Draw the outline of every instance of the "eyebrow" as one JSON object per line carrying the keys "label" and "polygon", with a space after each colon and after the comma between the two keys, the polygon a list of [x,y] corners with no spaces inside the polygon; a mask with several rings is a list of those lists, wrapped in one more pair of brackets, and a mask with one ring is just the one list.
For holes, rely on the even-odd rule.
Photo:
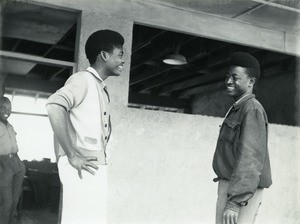
{"label": "eyebrow", "polygon": [[227,76],[240,76],[238,74],[234,73],[233,74],[227,73]]}
{"label": "eyebrow", "polygon": [[238,78],[242,78],[237,74],[235,73],[231,74],[227,73],[226,77],[228,78],[229,77]]}

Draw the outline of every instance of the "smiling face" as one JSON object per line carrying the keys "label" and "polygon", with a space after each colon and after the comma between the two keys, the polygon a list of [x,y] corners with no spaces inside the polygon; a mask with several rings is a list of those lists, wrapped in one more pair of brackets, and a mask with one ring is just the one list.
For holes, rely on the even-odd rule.
{"label": "smiling face", "polygon": [[115,47],[112,52],[105,52],[105,58],[106,64],[105,62],[106,68],[106,75],[109,76],[119,76],[121,73],[123,69],[123,65],[125,62],[123,58],[124,53],[122,47]]}
{"label": "smiling face", "polygon": [[225,83],[226,85],[226,92],[236,100],[240,99],[242,97],[247,94],[251,94],[253,90],[253,86],[255,82],[255,78],[249,76],[247,73],[245,68],[238,66],[231,66],[229,69],[226,79]]}
{"label": "smiling face", "polygon": [[3,99],[1,100],[0,101],[0,119],[4,121],[8,121],[7,120],[11,113],[11,102],[7,99],[8,100]]}

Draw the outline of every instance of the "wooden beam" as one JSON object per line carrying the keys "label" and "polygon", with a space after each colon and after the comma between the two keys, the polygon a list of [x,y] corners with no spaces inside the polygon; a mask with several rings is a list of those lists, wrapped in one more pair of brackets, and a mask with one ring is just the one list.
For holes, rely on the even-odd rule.
{"label": "wooden beam", "polygon": [[[229,61],[229,56],[233,53],[237,51],[242,51],[247,52],[253,55],[262,52],[262,50],[260,49],[240,46],[236,47],[234,46],[223,53],[219,54],[215,54],[213,57],[209,58],[207,62],[207,67],[212,68],[221,64]],[[261,67],[263,67],[268,64],[271,63],[279,62],[291,56],[284,54],[272,52],[267,52],[267,55],[261,55],[255,56],[259,61]]]}
{"label": "wooden beam", "polygon": [[157,94],[164,94],[179,90],[188,88],[190,87],[199,85],[199,83],[202,83],[203,79],[204,76],[208,76],[210,74],[205,74],[207,75],[199,75],[199,77],[194,78],[190,79],[177,83],[165,86],[165,87],[160,88],[157,92]]}
{"label": "wooden beam", "polygon": [[[225,89],[225,85],[224,81],[214,83],[205,85],[201,85],[194,88],[189,89],[179,92],[177,95],[178,98],[184,98],[188,97],[192,95],[198,94],[211,91]],[[283,67],[281,63],[269,67],[263,70],[261,76],[266,77],[277,75],[291,74],[292,72],[290,68],[287,69],[289,70],[283,70]]]}
{"label": "wooden beam", "polygon": [[10,113],[14,114],[23,115],[32,116],[47,117],[49,116],[45,114],[32,113],[26,112],[13,111]]}
{"label": "wooden beam", "polygon": [[6,79],[5,86],[7,88],[28,90],[37,91],[49,93],[53,93],[57,90],[64,85],[64,82],[58,81],[49,81],[37,79],[35,78],[29,79],[24,76],[12,75],[8,75]]}
{"label": "wooden beam", "polygon": [[146,61],[156,59],[154,58],[159,58],[174,51],[174,47],[171,47],[163,49],[156,48],[151,52],[149,53],[151,54],[150,58],[148,54],[144,54],[142,58],[138,58],[140,59],[136,62],[132,61],[133,66],[130,68],[131,70],[132,71],[136,69],[145,64]]}
{"label": "wooden beam", "polygon": [[227,50],[223,49],[222,48],[222,52],[215,54],[211,57],[209,58],[207,62],[207,66],[210,68],[212,68],[221,64],[225,63],[229,61],[229,57],[235,52],[240,51],[247,52],[251,54],[252,54],[261,50],[260,49],[245,47],[246,46],[228,45],[229,46],[225,49]]}
{"label": "wooden beam", "polygon": [[61,39],[50,47],[43,55],[43,57],[47,56],[50,52],[58,46],[59,46],[59,44],[63,42],[76,28],[77,26],[77,24],[76,24],[72,26],[64,35]]}
{"label": "wooden beam", "polygon": [[142,42],[137,44],[137,46],[132,49],[132,54],[133,54],[144,47],[150,44],[151,44],[151,43],[153,40],[167,32],[168,31],[164,30],[162,31],[161,31],[151,37],[146,40]]}
{"label": "wooden beam", "polygon": [[192,95],[198,94],[215,90],[218,90],[225,89],[225,85],[224,82],[216,82],[218,83],[214,83],[205,85],[198,86],[194,88],[183,91],[179,94],[178,93],[178,98],[183,98],[190,97]]}
{"label": "wooden beam", "polygon": [[[204,68],[203,66],[206,66],[206,62],[205,60],[205,64],[197,65],[186,70],[183,70],[183,74],[182,72],[175,72],[175,74],[171,74],[166,76],[167,77],[162,79],[157,80],[149,81],[138,89],[143,90],[144,90],[152,88],[168,82],[176,81],[177,80],[186,77],[191,74],[198,73],[199,73],[201,69],[202,73]],[[227,44],[220,44],[220,42],[216,42],[218,43],[212,46],[211,45],[210,51],[205,53],[205,55],[202,51],[187,60],[189,64],[190,63],[196,60],[205,59],[212,54],[217,51],[220,50],[225,49],[223,48],[229,45]],[[137,79],[133,78],[132,82],[129,84],[131,85],[139,83],[138,78]],[[152,74],[150,72],[144,76],[149,77],[153,77],[160,74],[162,73],[150,75]],[[141,74],[140,77],[143,77],[143,74]]]}
{"label": "wooden beam", "polygon": [[[183,78],[187,78],[189,75],[197,73],[205,73],[209,72],[201,67],[203,66],[198,66],[197,68],[190,68],[181,70],[173,71],[175,72],[171,71],[168,74],[157,80],[158,79],[148,81],[143,85],[136,88],[136,90],[141,91],[143,91],[148,90],[153,88],[158,87],[165,84],[179,80]],[[199,74],[200,77],[201,74]]]}
{"label": "wooden beam", "polygon": [[0,57],[6,58],[10,58],[24,61],[33,62],[35,63],[49,65],[61,67],[74,67],[76,64],[77,63],[65,61],[53,59],[46,58],[38,56],[28,55],[30,54],[17,53],[13,52],[5,51],[0,50]]}
{"label": "wooden beam", "polygon": [[193,40],[194,40],[199,37],[192,36],[186,39],[181,42],[180,42],[175,46],[173,46],[161,49],[162,48],[155,48],[155,50],[151,52],[152,57],[151,55],[150,57],[146,54],[143,58],[138,61],[140,62],[135,63],[135,65],[131,67],[131,70],[134,70],[144,64],[146,61],[155,59],[160,58],[166,55],[174,52],[176,48],[180,47],[179,48]]}
{"label": "wooden beam", "polygon": [[142,94],[130,92],[129,95],[129,103],[145,105],[150,105],[162,107],[180,108],[184,108],[188,107],[188,101],[186,100],[173,98],[171,97],[158,96],[147,94]]}
{"label": "wooden beam", "polygon": [[34,96],[38,95],[39,98],[47,98],[53,93],[45,92],[31,90],[21,89],[6,87],[5,88],[5,93],[12,95],[12,99],[16,94],[19,95],[27,95]]}
{"label": "wooden beam", "polygon": [[249,9],[249,8],[242,12],[238,14],[231,17],[232,19],[233,17],[233,19],[241,16],[247,14],[249,14],[261,8],[266,4],[262,3],[259,3],[261,4],[258,4],[255,6]]}
{"label": "wooden beam", "polygon": [[12,52],[16,52],[15,51],[21,42],[23,40],[20,39],[19,38],[13,46],[11,50]]}
{"label": "wooden beam", "polygon": [[[252,1],[265,4],[266,5],[267,5],[281,9],[283,9],[288,11],[297,12],[295,13],[300,13],[300,10],[296,8],[292,7],[277,3],[271,1],[261,0],[252,0]],[[298,4],[300,3],[296,1],[295,3]]]}
{"label": "wooden beam", "polygon": [[292,63],[295,61],[288,61],[289,59],[275,63],[272,63],[272,66],[270,66],[266,67],[261,70],[261,77],[266,77],[287,73],[285,74],[290,74],[296,71],[296,67],[295,63]]}
{"label": "wooden beam", "polygon": [[159,70],[155,72],[151,71],[150,72],[142,73],[138,75],[131,78],[130,81],[130,85],[136,84],[141,82],[147,79],[154,77],[170,70],[174,68],[172,66],[164,65],[166,66],[162,66]]}
{"label": "wooden beam", "polygon": [[207,83],[224,78],[225,80],[226,73],[228,69],[226,68],[224,68],[212,73],[208,72],[208,73],[199,77],[195,78],[179,83],[177,83],[165,86],[157,91],[157,94],[164,94],[170,92],[177,91],[195,86]]}
{"label": "wooden beam", "polygon": [[54,80],[54,78],[63,72],[67,69],[69,68],[61,68],[59,71],[52,75],[51,76],[49,79],[50,81]]}
{"label": "wooden beam", "polygon": [[[220,82],[216,83],[205,85],[200,86],[190,89],[184,91],[177,95],[179,99],[180,98],[186,98],[191,96],[194,95],[202,93],[207,93],[205,92],[220,90],[224,89],[225,91],[225,86],[224,82]],[[286,75],[295,74],[291,72],[286,72],[278,71],[277,69],[277,71],[267,76],[269,78],[272,74],[272,76],[279,75]]]}
{"label": "wooden beam", "polygon": [[260,64],[261,68],[263,68],[267,66],[271,63],[277,63],[286,59],[292,56],[284,54],[279,53],[269,52],[268,52],[267,53],[266,55],[262,55],[262,57],[260,58],[258,57]]}
{"label": "wooden beam", "polygon": [[[58,6],[80,11],[93,11],[98,17],[109,12],[110,17],[100,17],[108,20],[115,17],[116,22],[124,21],[130,31],[133,23],[136,23],[156,27],[163,27],[180,32],[219,40],[271,50],[284,53],[300,55],[300,50],[297,44],[299,41],[299,34],[292,32],[284,32],[281,30],[270,29],[267,25],[263,23],[259,26],[246,21],[218,16],[203,12],[198,8],[190,8],[182,9],[171,3],[169,5],[162,5],[162,0],[158,3],[153,1],[137,0],[133,1],[117,0],[119,4],[116,8],[116,4],[112,4],[108,1],[101,2],[101,7],[97,7],[93,4],[88,4],[84,1],[77,1],[74,5],[72,1],[52,0],[34,0],[35,3],[46,4],[46,2],[54,6]],[[234,7],[235,1],[231,1],[230,6]],[[173,18],[171,19],[162,19],[162,14],[164,18]],[[122,26],[126,31],[127,27]]]}
{"label": "wooden beam", "polygon": [[275,75],[281,72],[283,72],[283,67],[281,63],[278,63],[274,66],[267,67],[261,71],[261,77],[264,76],[262,77],[267,77],[273,75]]}
{"label": "wooden beam", "polygon": [[56,45],[55,44],[54,49],[57,49],[67,51],[74,52],[74,50],[75,52],[74,47],[61,45]]}

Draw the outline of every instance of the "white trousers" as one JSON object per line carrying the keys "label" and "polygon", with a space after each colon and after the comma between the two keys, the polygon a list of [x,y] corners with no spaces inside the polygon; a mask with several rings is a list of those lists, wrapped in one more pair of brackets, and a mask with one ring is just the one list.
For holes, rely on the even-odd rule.
{"label": "white trousers", "polygon": [[58,167],[60,179],[62,183],[63,189],[62,214],[61,220],[61,224],[106,224],[107,220],[106,214],[107,212],[107,169],[105,165],[98,165],[99,169],[95,171],[95,175],[90,174],[86,171],[82,171],[83,179],[79,178],[77,170],[70,165],[68,161],[67,156],[63,156],[59,158]]}
{"label": "white trousers", "polygon": [[[251,199],[249,199],[247,206],[242,206],[239,213],[238,220],[237,224],[254,224],[260,206],[262,201],[263,191],[263,189],[257,189],[257,190]],[[229,181],[225,180],[219,180],[218,191],[218,196],[216,208],[216,224],[223,224],[223,214],[227,201],[227,195],[229,187]]]}

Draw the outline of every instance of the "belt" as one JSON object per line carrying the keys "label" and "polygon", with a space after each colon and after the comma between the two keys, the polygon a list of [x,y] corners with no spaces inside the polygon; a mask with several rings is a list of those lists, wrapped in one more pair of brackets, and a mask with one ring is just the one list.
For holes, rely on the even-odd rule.
{"label": "belt", "polygon": [[11,153],[4,155],[0,155],[0,158],[11,158],[18,157],[18,154],[16,153]]}

